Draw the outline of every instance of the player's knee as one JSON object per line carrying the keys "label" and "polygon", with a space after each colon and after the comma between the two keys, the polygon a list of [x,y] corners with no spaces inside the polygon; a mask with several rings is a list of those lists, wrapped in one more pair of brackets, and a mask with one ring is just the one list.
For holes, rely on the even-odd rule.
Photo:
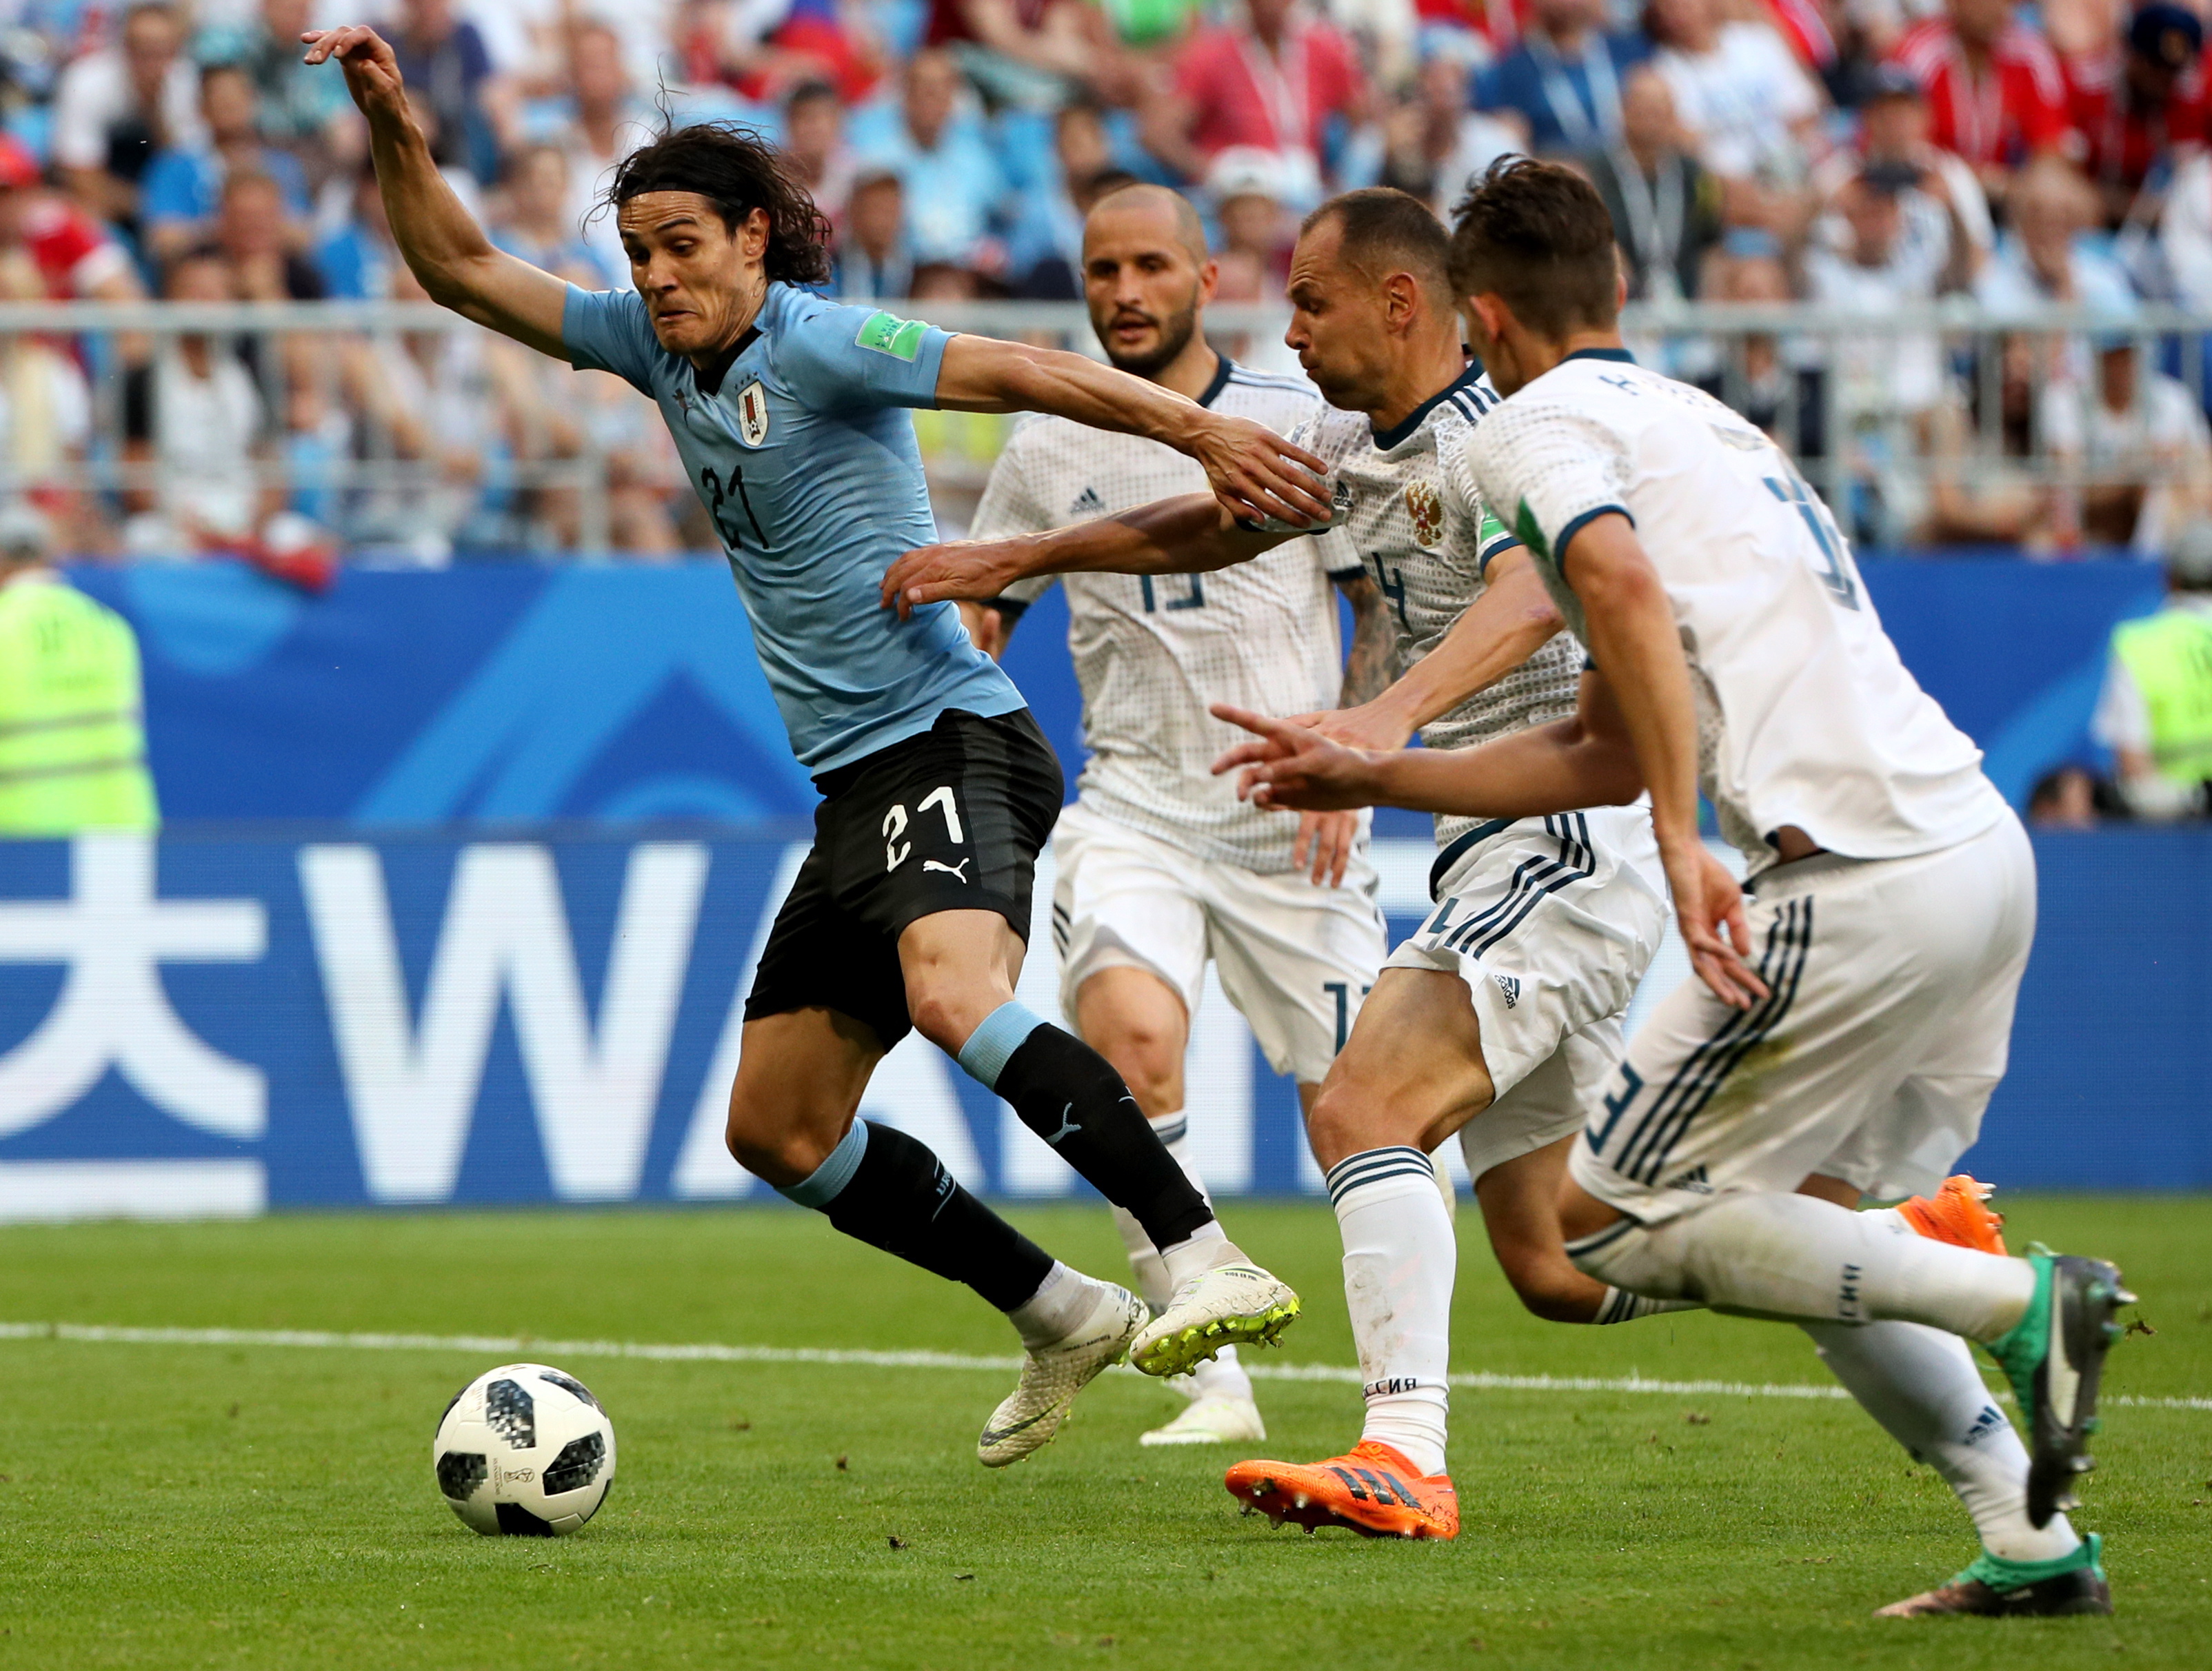
{"label": "player's knee", "polygon": [[1119,1024],[1104,1036],[1090,1041],[1121,1076],[1149,1115],[1171,1112],[1181,1107],[1181,1063],[1176,1040],[1166,1028],[1152,1026],[1140,1020]]}
{"label": "player's knee", "polygon": [[740,1167],[776,1188],[789,1187],[812,1175],[850,1124],[850,1112],[841,1121],[829,1109],[806,1110],[781,1100],[751,1094],[741,1085],[732,1091],[725,1133],[726,1147]]}
{"label": "player's knee", "polygon": [[1388,1121],[1379,1117],[1377,1103],[1354,1084],[1331,1075],[1316,1096],[1307,1121],[1309,1139],[1316,1158],[1325,1168],[1364,1150],[1407,1139],[1387,1130]]}
{"label": "player's knee", "polygon": [[973,991],[957,981],[932,981],[908,987],[908,1013],[915,1030],[948,1053],[956,1055],[976,1027],[1006,1000],[1002,990]]}

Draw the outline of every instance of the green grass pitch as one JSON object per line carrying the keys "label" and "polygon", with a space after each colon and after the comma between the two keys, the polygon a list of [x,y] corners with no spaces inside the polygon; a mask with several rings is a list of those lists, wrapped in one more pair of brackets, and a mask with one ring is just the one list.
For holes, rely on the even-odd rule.
{"label": "green grass pitch", "polygon": [[[1454,1545],[1408,1545],[1271,1530],[1222,1492],[1220,1450],[1139,1450],[1135,1437],[1177,1408],[1173,1394],[1129,1374],[1097,1382],[1056,1443],[1003,1474],[975,1464],[975,1432],[1011,1380],[990,1370],[559,1358],[603,1399],[619,1431],[620,1477],[595,1522],[563,1541],[479,1539],[459,1525],[434,1491],[428,1443],[447,1397],[498,1357],[478,1352],[0,1340],[0,1666],[930,1667],[1184,1666],[1882,1667],[2204,1666],[2212,1655],[2212,1411],[2156,1402],[2212,1394],[2212,1204],[2203,1198],[2012,1200],[2011,1233],[2120,1260],[2151,1326],[2114,1354],[2106,1390],[2143,1402],[2111,1409],[2080,1524],[2104,1532],[2119,1613],[2109,1620],[1877,1622],[1871,1609],[1948,1576],[1973,1553],[1971,1529],[1947,1492],[1843,1401],[1604,1390],[1456,1392],[1453,1457],[1466,1528]],[[247,1224],[0,1230],[0,1321],[1010,1352],[1011,1333],[974,1298],[838,1237],[812,1214],[762,1210],[278,1217]],[[1795,1329],[1694,1314],[1601,1330],[1544,1325],[1518,1312],[1467,1215],[1454,1367],[1505,1373],[1808,1384],[1826,1377]],[[1320,1204],[1237,1208],[1231,1232],[1302,1288],[1308,1312],[1267,1364],[1351,1364],[1333,1218]],[[1357,1437],[1357,1389],[1322,1382],[1263,1382],[1269,1453],[1310,1459]],[[1103,1273],[1121,1266],[1103,1211],[1068,1206],[1016,1215],[1055,1252]]]}

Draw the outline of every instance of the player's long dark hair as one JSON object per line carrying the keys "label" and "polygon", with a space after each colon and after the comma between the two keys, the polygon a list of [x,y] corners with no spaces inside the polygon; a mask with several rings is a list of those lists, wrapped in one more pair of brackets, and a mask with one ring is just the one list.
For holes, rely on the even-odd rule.
{"label": "player's long dark hair", "polygon": [[713,204],[726,226],[733,230],[756,208],[766,210],[771,225],[763,259],[768,279],[798,284],[821,283],[830,276],[830,225],[778,149],[750,130],[721,123],[704,123],[668,129],[618,164],[602,204],[609,211],[644,193],[671,191],[696,193]]}

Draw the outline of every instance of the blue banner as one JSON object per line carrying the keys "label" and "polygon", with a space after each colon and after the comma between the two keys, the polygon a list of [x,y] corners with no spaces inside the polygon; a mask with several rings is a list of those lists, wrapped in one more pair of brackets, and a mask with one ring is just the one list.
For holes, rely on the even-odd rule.
{"label": "blue banner", "polygon": [[[726,1200],[763,1195],[721,1148],[723,1104],[737,1059],[739,1007],[768,924],[805,850],[799,842],[757,839],[461,840],[337,836],[325,841],[89,838],[73,843],[0,843],[0,1217],[255,1212],[268,1206]],[[2014,1064],[1969,1166],[2008,1187],[2177,1188],[2212,1187],[2212,1128],[2204,1119],[2197,1045],[2212,1030],[2212,831],[2192,829],[2039,837],[2043,916],[2015,1033]],[[1211,985],[1194,1019],[1188,1103],[1200,1166],[1224,1195],[1315,1191],[1291,1088],[1269,1073],[1242,1020]],[[999,1195],[1053,1196],[1076,1188],[1057,1156],[939,1051],[912,1036],[879,1069],[862,1111],[918,1134],[969,1185]],[[1383,902],[1401,936],[1425,910],[1427,842],[1378,842]],[[1020,995],[1042,1014],[1058,1012],[1050,955],[1032,957]],[[1678,953],[1656,965],[1632,1021],[1686,972]],[[1049,859],[1037,898],[1048,909]]]}
{"label": "blue banner", "polygon": [[[807,817],[814,799],[770,701],[727,570],[720,561],[660,567],[549,568],[497,564],[425,574],[347,570],[331,594],[312,599],[248,570],[226,564],[81,570],[78,581],[132,619],[144,650],[150,753],[163,811],[171,821],[342,820],[371,831],[561,819],[628,822],[687,818],[759,825]],[[2155,607],[2161,589],[2156,571],[2124,562],[2055,566],[1963,559],[1863,562],[1866,580],[1908,665],[1987,751],[1991,775],[2018,805],[2044,769],[2089,753],[2086,732],[2113,623]],[[1055,590],[1024,620],[1006,663],[1070,768],[1080,760],[1080,707],[1065,646],[1066,611]],[[1418,819],[1384,826],[1413,835]]]}

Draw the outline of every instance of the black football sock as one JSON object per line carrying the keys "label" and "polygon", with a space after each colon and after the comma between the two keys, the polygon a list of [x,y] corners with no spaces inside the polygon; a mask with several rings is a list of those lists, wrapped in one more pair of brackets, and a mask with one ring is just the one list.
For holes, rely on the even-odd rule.
{"label": "black football sock", "polygon": [[958,1053],[962,1067],[1012,1105],[1021,1119],[1109,1201],[1135,1217],[1158,1249],[1176,1246],[1213,1221],[1214,1212],[1154,1133],[1121,1077],[1098,1053],[1072,1035],[1044,1021],[1017,1002],[1008,1002],[988,1018]]}
{"label": "black football sock", "polygon": [[949,1279],[965,1284],[995,1307],[1009,1313],[1034,1297],[1054,1267],[1053,1259],[956,1182],[928,1146],[893,1127],[856,1119],[845,1138],[809,1178],[778,1192],[797,1203],[823,1212],[838,1230]]}

